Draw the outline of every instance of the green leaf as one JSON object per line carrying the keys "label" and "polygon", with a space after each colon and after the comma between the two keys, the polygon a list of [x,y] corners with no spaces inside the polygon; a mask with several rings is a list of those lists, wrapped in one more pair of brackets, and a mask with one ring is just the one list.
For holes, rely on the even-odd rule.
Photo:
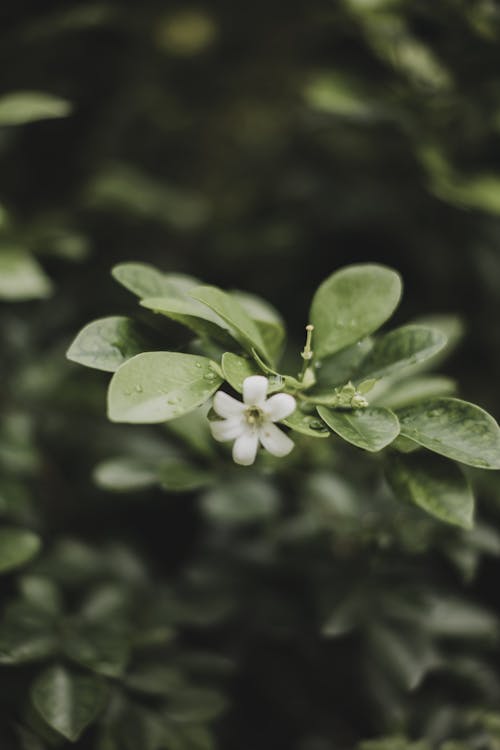
{"label": "green leaf", "polygon": [[63,609],[63,604],[61,594],[55,583],[47,577],[38,575],[23,575],[19,580],[19,588],[24,600],[34,607],[50,616],[59,615]]}
{"label": "green leaf", "polygon": [[376,396],[376,401],[377,405],[384,406],[391,409],[398,409],[416,402],[440,396],[447,396],[453,394],[456,390],[457,386],[455,381],[449,377],[437,375],[429,375],[406,379],[396,383],[391,383],[381,396]]}
{"label": "green leaf", "polygon": [[310,321],[314,326],[313,348],[317,358],[323,358],[359,341],[378,329],[393,313],[399,302],[402,289],[400,276],[394,271],[381,265],[360,264],[346,267],[336,272],[321,284],[313,298],[310,314]]}
{"label": "green leaf", "polygon": [[66,117],[71,113],[72,105],[66,100],[48,93],[35,91],[19,91],[4,95],[0,99],[0,126],[11,125],[20,125],[41,120]]}
{"label": "green leaf", "polygon": [[168,431],[178,437],[196,454],[205,457],[213,457],[214,453],[214,441],[211,434],[207,416],[209,409],[209,405],[205,404],[183,416],[169,421],[165,426]]}
{"label": "green leaf", "polygon": [[117,316],[98,319],[88,324],[79,332],[66,353],[68,359],[88,367],[109,372],[114,372],[127,360],[149,348],[149,344],[141,334],[133,320],[126,317]]}
{"label": "green leaf", "polygon": [[499,621],[497,616],[492,612],[482,607],[467,601],[452,597],[440,595],[432,598],[427,604],[426,611],[426,627],[429,632],[438,637],[455,638],[469,638],[483,640],[496,640],[499,633]]}
{"label": "green leaf", "polygon": [[36,261],[30,254],[19,248],[0,249],[0,299],[11,301],[20,301],[48,297],[52,291],[52,285],[49,279]]}
{"label": "green leaf", "polygon": [[177,690],[168,706],[168,716],[178,722],[193,724],[212,720],[221,714],[226,708],[226,701],[221,694],[213,690],[198,688],[186,688]]}
{"label": "green leaf", "polygon": [[94,721],[105,706],[107,691],[103,682],[95,676],[76,674],[61,666],[53,666],[44,671],[35,681],[31,689],[31,699],[36,709],[48,725],[71,742],[76,742],[88,725]]}
{"label": "green leaf", "polygon": [[320,438],[327,438],[330,434],[324,422],[318,418],[318,416],[314,414],[304,414],[298,407],[287,419],[283,420],[284,424],[293,430],[311,437]]}
{"label": "green leaf", "polygon": [[158,483],[158,477],[156,467],[149,462],[132,457],[117,457],[99,463],[94,469],[93,474],[93,478],[97,485],[106,490],[121,492],[133,492],[151,487]]}
{"label": "green leaf", "polygon": [[189,291],[199,285],[200,281],[193,277],[181,274],[165,274],[149,264],[132,262],[119,264],[112,268],[112,276],[124,287],[140,298],[159,297],[165,296],[183,299]]}
{"label": "green leaf", "polygon": [[19,528],[2,528],[0,531],[0,573],[6,573],[23,565],[33,558],[39,552],[41,545],[41,540],[38,535],[30,531]]}
{"label": "green leaf", "polygon": [[380,451],[394,440],[399,435],[399,424],[396,415],[384,408],[371,407],[349,411],[334,410],[324,406],[318,406],[318,412],[321,417],[331,429],[348,442],[370,452]]}
{"label": "green leaf", "polygon": [[198,336],[205,338],[211,338],[227,346],[231,346],[233,333],[221,318],[204,305],[191,298],[171,297],[149,297],[140,301],[141,306],[161,314],[193,331]]}
{"label": "green leaf", "polygon": [[267,519],[276,515],[280,506],[280,499],[274,487],[262,479],[256,477],[239,480],[227,480],[222,484],[206,493],[203,497],[201,503],[203,510],[207,516],[217,521],[232,524],[241,524],[250,523]]}
{"label": "green leaf", "polygon": [[373,342],[372,338],[367,338],[352,345],[347,347],[336,353],[332,356],[328,357],[323,360],[316,359],[314,363],[315,372],[319,388],[327,388],[333,391],[334,386],[341,386],[353,379],[362,362],[373,346]]}
{"label": "green leaf", "polygon": [[473,526],[474,499],[470,486],[462,473],[454,463],[432,454],[411,454],[392,456],[386,470],[387,478],[395,493],[400,498],[414,503],[428,513],[445,522],[469,529]]}
{"label": "green leaf", "polygon": [[371,643],[371,651],[374,657],[400,687],[406,690],[413,690],[417,688],[429,670],[440,664],[431,642],[420,633],[411,631],[403,632],[395,627],[383,624],[375,624],[370,627],[369,634],[369,639]]}
{"label": "green leaf", "polygon": [[391,375],[411,365],[425,360],[431,357],[443,348],[447,341],[445,335],[436,329],[413,325],[407,325],[388,333],[376,340],[373,348],[361,364],[357,377],[362,378],[367,377],[380,378],[384,376]]}
{"label": "green leaf", "polygon": [[248,377],[255,375],[260,375],[261,373],[254,361],[234,354],[230,351],[223,354],[221,362],[222,371],[225,378],[231,386],[233,388],[241,394],[243,391],[243,381]]}
{"label": "green leaf", "polygon": [[211,309],[225,321],[234,330],[241,340],[242,344],[250,351],[254,348],[263,356],[271,362],[272,356],[267,349],[261,333],[255,322],[249,316],[244,308],[237,299],[215,287],[201,286],[191,292],[191,296]]}
{"label": "green leaf", "polygon": [[164,422],[189,412],[204,403],[215,392],[222,382],[217,365],[207,358],[195,355],[167,352],[148,352],[138,355],[124,363],[112,377],[108,392],[108,416],[114,422],[145,423]]}
{"label": "green leaf", "polygon": [[127,637],[119,628],[92,624],[79,621],[66,631],[63,643],[63,649],[66,656],[81,665],[96,673],[111,677],[117,677],[123,674],[129,657],[130,645]]}
{"label": "green leaf", "polygon": [[285,335],[285,329],[283,321],[280,315],[269,303],[254,295],[239,291],[232,291],[231,296],[236,299],[256,324],[259,329],[267,350],[272,356],[272,361],[275,362],[279,357],[284,347]]}
{"label": "green leaf", "polygon": [[213,480],[211,474],[185,462],[175,461],[163,463],[159,468],[158,473],[159,482],[163,489],[173,492],[188,492],[196,490],[211,484]]}
{"label": "green leaf", "polygon": [[127,687],[138,692],[158,696],[169,696],[185,684],[185,679],[181,671],[174,667],[171,667],[160,664],[153,664],[140,667],[131,673],[127,674],[126,681]]}
{"label": "green leaf", "polygon": [[8,622],[0,624],[0,665],[9,665],[26,664],[46,659],[56,653],[58,649],[58,638],[47,618],[33,612],[31,616],[21,617],[10,617]]}
{"label": "green leaf", "polygon": [[430,450],[471,466],[488,469],[500,469],[500,430],[495,420],[486,412],[476,405],[454,398],[443,397],[410,406],[397,413],[401,424],[401,434]]}

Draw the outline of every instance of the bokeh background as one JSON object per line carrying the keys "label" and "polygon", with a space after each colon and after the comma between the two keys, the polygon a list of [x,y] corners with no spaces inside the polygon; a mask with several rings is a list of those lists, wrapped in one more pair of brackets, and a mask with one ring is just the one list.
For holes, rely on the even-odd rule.
{"label": "bokeh background", "polygon": [[[284,314],[290,334],[290,350],[301,348],[309,301],[317,285],[336,268],[352,262],[374,261],[394,267],[404,276],[405,296],[394,322],[401,323],[427,313],[458,313],[466,334],[443,371],[460,380],[462,394],[499,416],[500,342],[500,4],[494,0],[437,0],[431,3],[402,0],[256,0],[252,4],[217,0],[209,2],[34,2],[3,0],[0,10],[0,271],[3,428],[0,451],[4,467],[4,496],[10,498],[12,486],[22,487],[23,501],[3,500],[3,515],[42,531],[49,548],[64,534],[100,545],[119,538],[144,557],[159,578],[176,578],[200,552],[200,517],[192,502],[154,490],[123,500],[94,487],[92,468],[130,438],[127,431],[107,425],[104,414],[106,376],[64,362],[64,352],[77,330],[92,318],[132,312],[135,302],[111,279],[112,265],[129,260],[153,263],[163,270],[189,273],[217,286],[242,289],[264,296]],[[296,660],[293,642],[278,646],[257,640],[235,646],[235,633],[222,628],[204,639],[218,652],[226,640],[245,655],[232,685],[233,709],[219,733],[221,747],[317,750],[353,746],[359,739],[398,730],[401,724],[382,721],[358,696],[357,682],[339,652],[325,654],[342,678],[329,682],[323,649],[313,636]],[[470,594],[473,600],[498,610],[497,561],[483,562]],[[490,476],[483,483],[483,514],[490,525],[490,552],[497,552],[498,483]],[[270,693],[289,689],[285,700],[266,694],[264,684],[279,671]],[[265,603],[281,585],[279,578],[266,584]],[[284,600],[296,601],[292,575]],[[4,596],[11,596],[17,583],[7,577]],[[305,602],[301,627],[309,629]]]}

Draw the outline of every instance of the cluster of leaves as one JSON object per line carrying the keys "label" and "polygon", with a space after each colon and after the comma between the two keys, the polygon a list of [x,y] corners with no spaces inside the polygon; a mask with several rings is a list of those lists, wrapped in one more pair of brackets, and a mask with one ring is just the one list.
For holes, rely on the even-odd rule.
{"label": "cluster of leaves", "polygon": [[[302,372],[291,376],[275,369],[284,345],[285,331],[279,315],[265,302],[254,296],[201,285],[195,278],[162,273],[147,265],[130,263],[117,266],[112,273],[118,281],[139,297],[141,306],[187,327],[197,337],[187,345],[200,354],[153,350],[133,319],[121,317],[104,318],[88,324],[77,336],[68,351],[69,360],[114,373],[108,388],[108,415],[113,422],[160,423],[178,420],[204,405],[224,382],[241,395],[245,378],[258,374],[269,377],[270,391],[280,390],[293,395],[297,401],[296,411],[284,421],[290,430],[313,438],[328,438],[332,433],[358,448],[377,453],[393,445],[385,466],[388,480],[402,499],[409,500],[447,522],[470,528],[473,516],[473,496],[466,478],[452,462],[429,455],[428,451],[470,466],[491,469],[500,469],[500,431],[494,419],[477,406],[446,394],[450,387],[449,381],[414,373],[447,345],[447,337],[437,324],[406,325],[379,336],[374,335],[392,314],[401,297],[400,275],[384,266],[354,265],[335,272],[318,288],[309,311],[315,348],[306,347]],[[187,490],[210,480],[209,466],[205,474],[182,467]],[[178,468],[170,479],[173,489],[178,489]],[[168,471],[162,468],[166,487],[169,482]],[[194,431],[200,429],[195,420],[189,427]]]}

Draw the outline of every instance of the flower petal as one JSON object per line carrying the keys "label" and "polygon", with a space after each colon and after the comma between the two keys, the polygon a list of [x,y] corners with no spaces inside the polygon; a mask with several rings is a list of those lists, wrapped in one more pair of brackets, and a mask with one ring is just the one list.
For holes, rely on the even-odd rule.
{"label": "flower petal", "polygon": [[272,396],[265,402],[264,412],[267,418],[273,422],[275,422],[284,419],[292,414],[296,407],[296,401],[294,397],[288,394],[280,393]]}
{"label": "flower petal", "polygon": [[259,435],[260,442],[268,452],[277,457],[284,457],[290,453],[294,446],[293,441],[281,430],[275,425],[271,423],[266,423],[260,428]]}
{"label": "flower petal", "polygon": [[268,381],[266,377],[258,375],[246,377],[243,382],[243,400],[247,406],[254,406],[263,407],[266,398],[268,387]]}
{"label": "flower petal", "polygon": [[236,416],[240,416],[246,408],[244,404],[226,393],[222,391],[218,391],[215,395],[213,401],[213,410],[220,416],[226,418]]}
{"label": "flower petal", "polygon": [[222,442],[233,440],[239,437],[245,430],[246,425],[240,417],[232,417],[228,419],[210,421],[209,424],[212,435],[216,441]]}
{"label": "flower petal", "polygon": [[247,430],[237,438],[233,446],[232,454],[234,462],[240,465],[247,466],[253,464],[255,460],[258,446],[258,433],[254,430]]}

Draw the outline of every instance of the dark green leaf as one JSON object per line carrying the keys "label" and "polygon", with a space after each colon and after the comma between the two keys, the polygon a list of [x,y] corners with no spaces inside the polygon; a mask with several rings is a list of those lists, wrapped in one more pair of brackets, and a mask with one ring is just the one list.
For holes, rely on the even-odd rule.
{"label": "dark green leaf", "polygon": [[473,521],[474,499],[470,486],[457,466],[448,460],[426,453],[392,456],[387,467],[387,477],[396,494],[403,499],[414,503],[427,512],[443,521],[467,528],[471,528]]}
{"label": "dark green leaf", "polygon": [[158,480],[163,489],[173,492],[187,492],[202,488],[210,484],[213,480],[210,473],[187,463],[179,461],[170,461],[162,464],[158,470]]}
{"label": "dark green leaf", "polygon": [[66,656],[81,665],[97,673],[110,677],[118,677],[123,673],[129,657],[130,645],[126,634],[117,627],[113,627],[112,623],[96,625],[92,623],[79,622],[74,624],[72,628],[68,628],[63,643],[63,649]]}
{"label": "dark green leaf", "polygon": [[83,732],[97,717],[105,705],[107,692],[106,688],[101,679],[92,675],[84,675],[72,672],[61,666],[53,666],[44,671],[35,681],[31,689],[31,696],[33,704],[48,725],[71,742],[75,742]]}
{"label": "dark green leaf", "polygon": [[204,305],[189,297],[154,297],[141,300],[141,306],[161,314],[193,331],[197,336],[210,338],[227,346],[234,345],[231,339],[232,333],[225,321]]}
{"label": "dark green leaf", "polygon": [[39,552],[41,545],[41,540],[39,536],[32,532],[21,528],[0,528],[0,573],[5,573],[23,565],[33,558]]}

